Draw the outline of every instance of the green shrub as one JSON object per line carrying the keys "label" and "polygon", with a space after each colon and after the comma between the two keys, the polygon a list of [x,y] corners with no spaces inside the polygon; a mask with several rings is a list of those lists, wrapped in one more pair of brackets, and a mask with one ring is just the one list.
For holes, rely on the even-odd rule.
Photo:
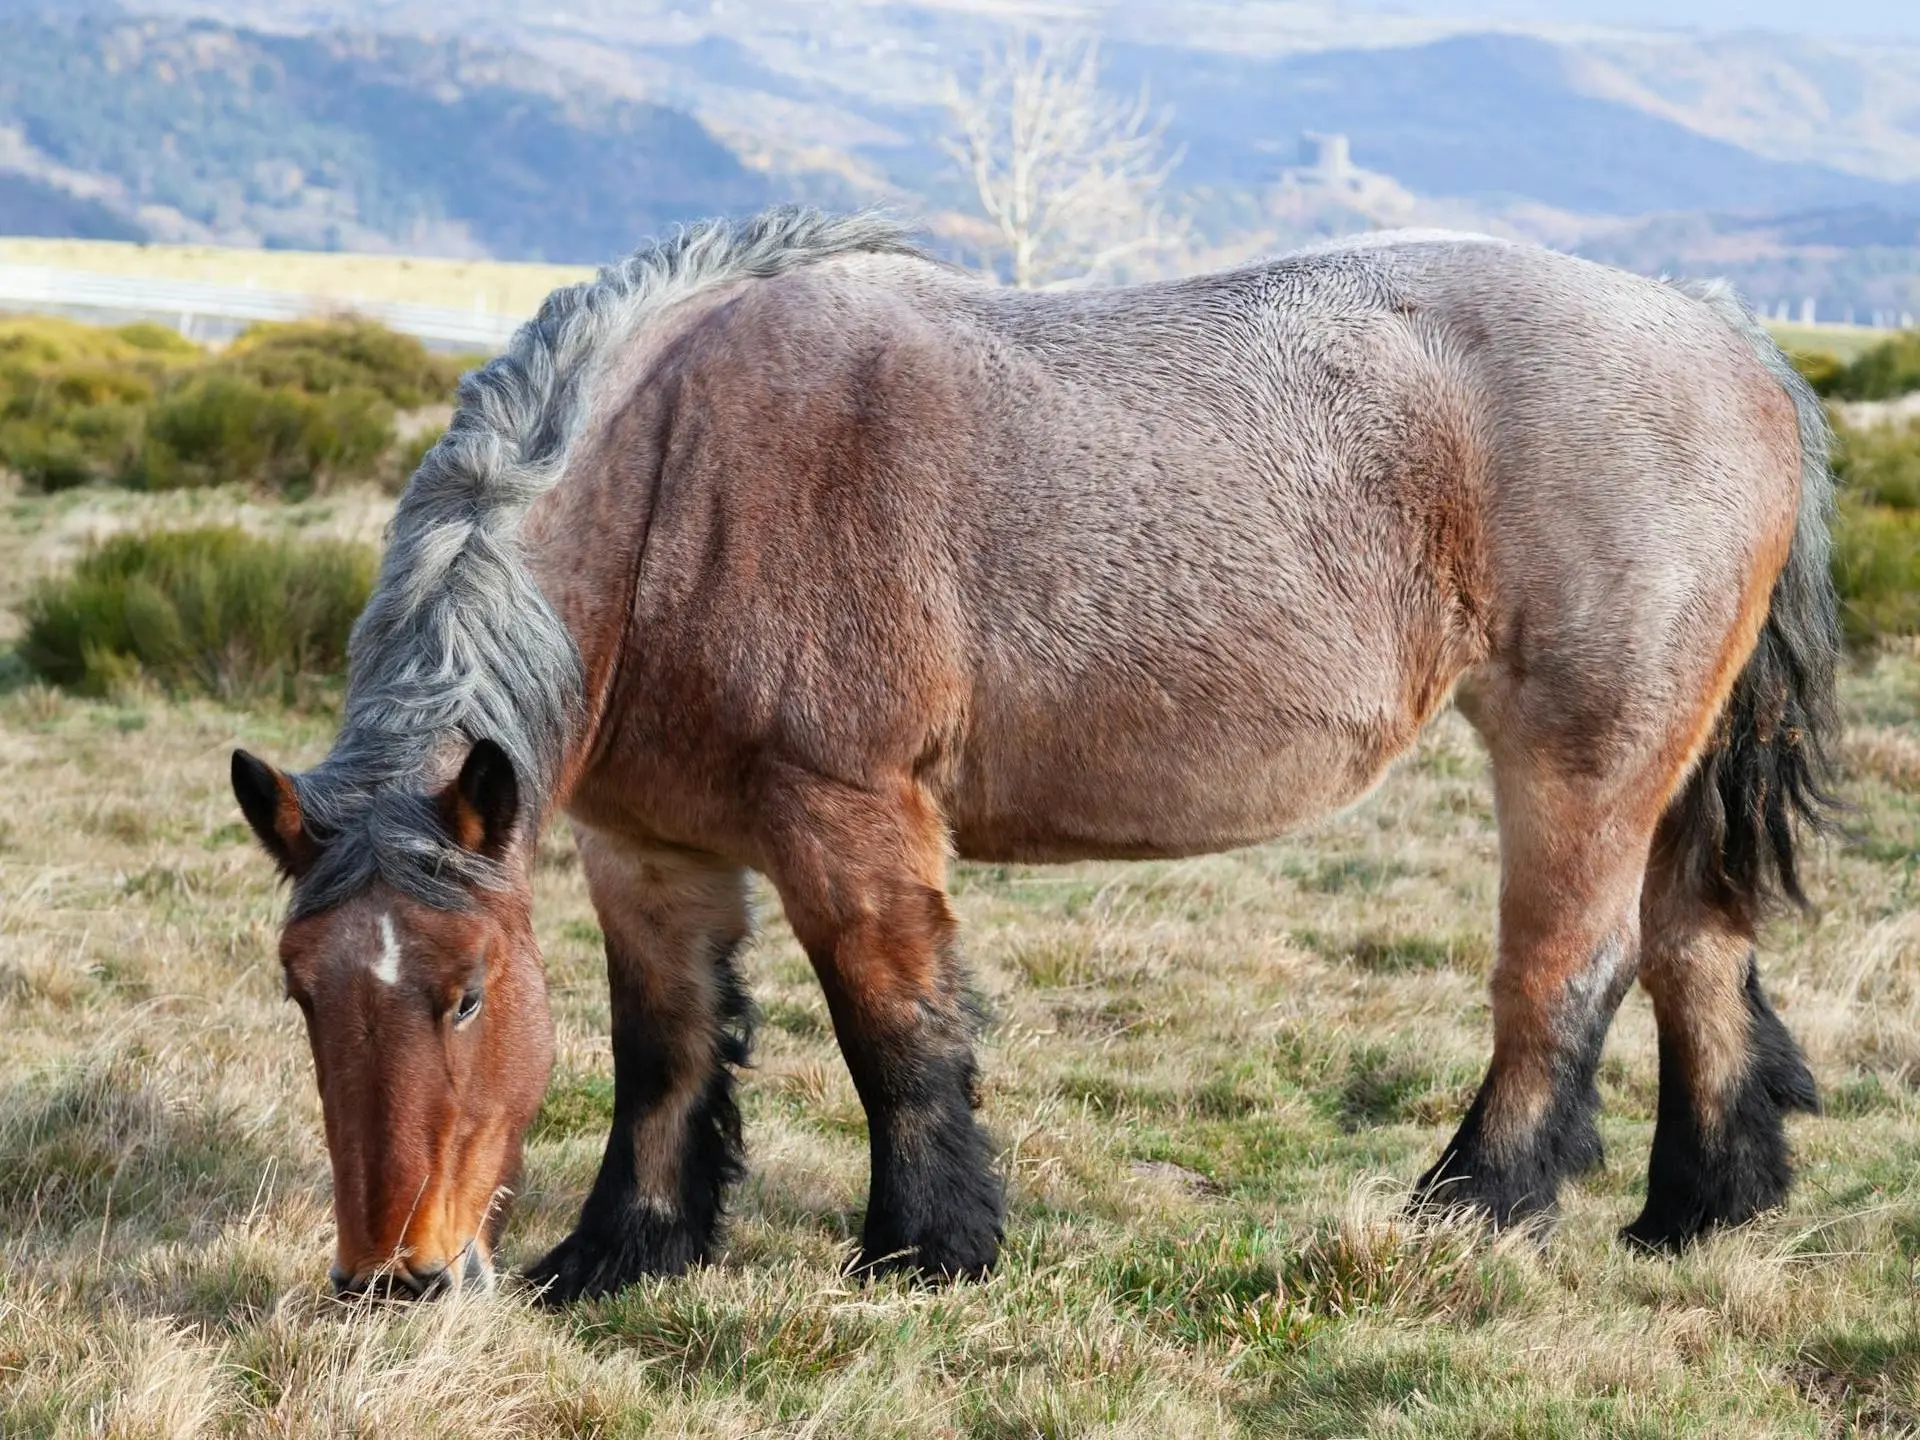
{"label": "green shrub", "polygon": [[138,359],[184,361],[203,359],[205,353],[199,346],[163,326],[148,321],[115,327],[93,325],[57,317],[25,316],[0,318],[0,364],[20,363],[41,366],[85,360],[116,362]]}
{"label": "green shrub", "polygon": [[1830,352],[1793,350],[1788,354],[1793,364],[1818,395],[1830,395],[1834,386],[1847,369],[1846,364]]}
{"label": "green shrub", "polygon": [[344,541],[295,541],[257,538],[230,526],[113,537],[86,554],[68,575],[40,583],[21,609],[26,631],[19,651],[29,666],[53,683],[96,695],[135,675],[145,675],[174,693],[201,693],[236,702],[276,698],[291,704],[343,673],[348,632],[370,593],[378,558],[370,546]]}
{"label": "green shrub", "polygon": [[1873,504],[1904,510],[1920,510],[1920,419],[1902,426],[1884,425],[1862,428],[1841,427],[1836,455],[1836,469],[1845,490],[1857,499]]}
{"label": "green shrub", "polygon": [[1809,379],[1819,393],[1835,398],[1851,400],[1883,400],[1920,389],[1920,330],[1908,330],[1895,335],[1864,352],[1851,362]]}
{"label": "green shrub", "polygon": [[372,390],[395,409],[413,409],[450,400],[460,372],[457,362],[428,351],[418,340],[362,319],[344,319],[256,325],[242,334],[219,362],[221,368],[270,388],[284,388],[310,395],[332,395],[343,391]]}
{"label": "green shrub", "polygon": [[240,482],[300,494],[335,479],[391,480],[401,466],[410,475],[420,452],[396,444],[395,413],[450,400],[463,362],[429,353],[418,341],[357,318],[254,326],[219,355],[211,355],[159,325],[139,324],[110,329],[63,320],[36,318],[0,323],[0,463],[42,491],[102,480],[155,490]]}
{"label": "green shrub", "polygon": [[140,321],[118,327],[114,332],[124,344],[134,349],[182,359],[200,359],[205,354],[200,346],[169,327],[148,321]]}
{"label": "green shrub", "polygon": [[365,478],[393,442],[393,409],[379,394],[364,388],[350,388],[326,395],[312,395],[282,387],[268,388],[245,376],[210,368],[162,396],[149,412],[140,464],[127,478],[147,489],[169,489],[240,482],[260,484],[282,491],[306,491],[331,478]]}
{"label": "green shrub", "polygon": [[197,348],[160,326],[145,324],[110,329],[50,318],[30,318],[0,322],[0,461],[37,489],[53,490],[98,480],[123,478],[138,462],[145,412],[167,377],[204,355]]}
{"label": "green shrub", "polygon": [[1849,638],[1859,644],[1883,636],[1920,634],[1920,510],[1877,505],[1851,494],[1843,496],[1834,531],[1834,577],[1843,602],[1843,619]]}
{"label": "green shrub", "polygon": [[1843,601],[1843,617],[1849,639],[1860,644],[1885,636],[1920,634],[1920,420],[1901,426],[1839,427],[1835,469],[1841,482],[1841,501],[1834,528],[1834,577]]}

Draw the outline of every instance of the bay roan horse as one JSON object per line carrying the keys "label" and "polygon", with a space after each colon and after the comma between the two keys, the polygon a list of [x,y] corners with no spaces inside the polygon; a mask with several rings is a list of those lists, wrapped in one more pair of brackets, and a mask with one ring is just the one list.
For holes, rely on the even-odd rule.
{"label": "bay roan horse", "polygon": [[1795,896],[1794,829],[1820,819],[1837,641],[1828,566],[1826,428],[1818,405],[1753,319],[1721,290],[1688,292],[1517,243],[1439,234],[1384,237],[1171,283],[1102,292],[1011,293],[926,259],[884,221],[782,211],[693,229],[549,300],[503,355],[463,381],[456,418],[401,498],[377,589],[354,634],[343,726],[332,754],[304,775],[234,756],[239,803],[294,887],[280,955],[316,1059],[334,1180],[339,1288],[481,1283],[553,1052],[528,879],[538,831],[564,809],[607,942],[615,1076],[613,1133],[575,1231],[528,1272],[551,1300],[601,1292],[708,1258],[742,1155],[732,1070],[746,1058],[749,1007],[730,960],[749,935],[748,871],[768,876],[816,969],[869,1122],[872,1171],[861,1264],[964,1277],[988,1270],[1003,1236],[1002,1185],[974,1109],[973,1027],[944,873],[952,855],[1010,862],[1187,855],[1254,843],[1360,797],[1451,699],[1490,749],[1502,849],[1492,1063],[1475,1103],[1417,1193],[1507,1222],[1552,1210],[1559,1182],[1597,1159],[1595,1064],[1614,1009],[1637,974],[1659,1022],[1660,1095],[1646,1207],[1628,1235],[1670,1247],[1780,1201],[1790,1178],[1781,1114],[1815,1103],[1809,1072],[1758,987],[1751,945],[1770,899]]}

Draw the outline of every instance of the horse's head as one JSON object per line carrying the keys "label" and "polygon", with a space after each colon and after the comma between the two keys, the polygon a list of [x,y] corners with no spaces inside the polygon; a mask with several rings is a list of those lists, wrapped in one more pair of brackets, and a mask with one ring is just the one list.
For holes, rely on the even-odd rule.
{"label": "horse's head", "polygon": [[[475,744],[455,781],[431,801],[446,840],[492,862],[505,885],[466,886],[468,903],[455,909],[425,904],[378,878],[338,902],[296,913],[282,931],[280,950],[286,992],[303,1014],[317,1070],[332,1168],[337,1235],[333,1283],[343,1293],[378,1288],[401,1296],[490,1281],[492,1248],[520,1162],[523,1137],[544,1095],[553,1051],[543,969],[531,928],[520,793],[512,765],[498,746]],[[245,816],[269,854],[296,883],[321,861],[328,838],[311,833],[290,777],[244,752],[235,752],[232,783]]]}

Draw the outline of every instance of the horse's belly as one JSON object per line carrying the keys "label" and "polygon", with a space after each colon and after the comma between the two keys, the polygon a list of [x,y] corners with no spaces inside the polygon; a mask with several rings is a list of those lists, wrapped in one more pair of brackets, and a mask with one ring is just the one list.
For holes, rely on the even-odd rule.
{"label": "horse's belly", "polygon": [[1411,728],[1385,722],[1373,726],[1251,726],[1260,743],[1189,743],[1170,735],[1107,737],[1077,733],[1028,738],[1030,743],[975,747],[957,778],[947,809],[955,845],[963,858],[1004,862],[1166,857],[1214,852],[1264,841],[1352,802],[1372,787],[1411,737]]}

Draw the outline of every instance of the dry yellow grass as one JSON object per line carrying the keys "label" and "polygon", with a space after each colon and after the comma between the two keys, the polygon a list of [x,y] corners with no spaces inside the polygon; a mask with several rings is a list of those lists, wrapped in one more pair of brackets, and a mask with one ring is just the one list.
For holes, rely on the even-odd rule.
{"label": "dry yellow grass", "polygon": [[199,281],[315,295],[349,305],[355,301],[411,303],[510,316],[530,316],[551,289],[592,277],[591,267],[381,255],[16,237],[0,237],[0,262],[115,274]]}
{"label": "dry yellow grass", "polygon": [[[1396,1220],[1399,1192],[1446,1138],[1484,1065],[1495,838],[1479,751],[1458,719],[1444,719],[1374,798],[1305,836],[1235,854],[1169,864],[956,868],[954,886],[975,976],[989,1001],[986,1112],[1012,1183],[1009,1250],[990,1283],[934,1293],[840,1279],[864,1194],[864,1127],[810,970],[769,900],[746,970],[764,1018],[744,1093],[751,1166],[722,1264],[554,1317],[508,1294],[410,1309],[339,1305],[324,1296],[330,1223],[318,1104],[298,1016],[281,998],[272,948],[279,898],[226,793],[226,752],[236,742],[295,764],[324,752],[325,721],[166,702],[139,692],[83,703],[11,677],[0,692],[0,1433],[24,1435],[1352,1436],[1907,1434],[1919,1419],[1920,900],[1920,654],[1888,654],[1849,676],[1855,839],[1817,854],[1818,916],[1778,927],[1763,962],[1788,1023],[1805,1040],[1831,1113],[1793,1125],[1804,1176],[1789,1210],[1673,1264],[1623,1253],[1610,1237],[1636,1210],[1656,1096],[1651,1025],[1642,999],[1629,1001],[1603,1065],[1607,1167],[1569,1191],[1563,1227],[1548,1244]],[[526,1259],[563,1234],[597,1162],[606,1118],[606,999],[592,914],[567,838],[548,837],[538,869],[538,925],[552,975],[560,1056],[506,1253]],[[39,559],[66,553],[100,501],[65,496],[0,504],[0,604]],[[377,524],[377,501],[348,498],[251,516],[261,526]]]}

